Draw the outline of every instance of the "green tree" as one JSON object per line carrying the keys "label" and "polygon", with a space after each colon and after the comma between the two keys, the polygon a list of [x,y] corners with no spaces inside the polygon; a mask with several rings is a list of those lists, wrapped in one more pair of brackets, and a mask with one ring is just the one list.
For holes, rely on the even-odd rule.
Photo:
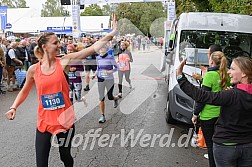
{"label": "green tree", "polygon": [[[201,4],[200,0],[176,0],[176,13],[178,16],[182,13],[187,12],[189,12],[204,11],[204,9],[199,10],[200,6],[201,8],[200,2]],[[198,3],[194,2],[196,1],[200,1]]]}
{"label": "green tree", "polygon": [[[124,21],[120,26],[120,33],[123,35],[129,33],[134,33],[138,34],[141,32],[145,35],[150,35],[150,27],[155,20],[162,17],[166,17],[166,13],[167,13],[164,6],[163,6],[162,2],[152,2],[150,3],[122,3],[117,6],[115,12],[119,20],[121,19],[125,19],[130,20],[131,23],[132,21],[132,25],[127,25]],[[131,31],[133,30],[136,32],[128,32]],[[134,30],[138,28],[138,31]],[[163,28],[163,22],[162,24],[161,28],[162,26]]]}
{"label": "green tree", "polygon": [[93,5],[89,5],[88,8],[87,6],[83,12],[82,11],[80,15],[83,16],[103,16],[103,12],[100,6],[96,4],[91,4]]}
{"label": "green tree", "polygon": [[102,6],[102,11],[104,16],[108,16],[109,14],[109,17],[112,13],[112,10],[111,5],[107,4]]}
{"label": "green tree", "polygon": [[18,0],[14,1],[16,2],[16,8],[26,8],[27,6],[26,5],[26,1],[24,0]]}
{"label": "green tree", "polygon": [[211,5],[214,12],[228,13],[243,14],[252,15],[252,4],[251,0],[221,0],[223,1],[217,0],[209,0],[209,4]]}
{"label": "green tree", "polygon": [[118,4],[113,3],[111,4],[107,4],[102,6],[103,15],[106,16],[111,16],[113,12],[114,14],[115,10],[118,6]]}
{"label": "green tree", "polygon": [[164,17],[162,17],[157,19],[153,22],[152,23],[150,27],[150,36],[161,37],[165,36],[164,35],[164,23],[167,19]]}
{"label": "green tree", "polygon": [[211,12],[226,13],[243,14],[252,15],[252,4],[251,0],[176,0],[176,11],[179,16],[182,12],[192,12],[196,11],[203,12]]}
{"label": "green tree", "polygon": [[0,3],[1,6],[8,6],[8,8],[27,8],[26,3],[26,1],[24,0],[2,0]]}
{"label": "green tree", "polygon": [[196,10],[200,12],[211,12],[213,11],[211,3],[209,3],[209,0],[191,0],[191,1],[195,7]]}
{"label": "green tree", "polygon": [[69,16],[69,11],[65,10],[65,9],[61,4],[60,0],[48,0],[42,5],[41,16],[42,17],[56,17]]}

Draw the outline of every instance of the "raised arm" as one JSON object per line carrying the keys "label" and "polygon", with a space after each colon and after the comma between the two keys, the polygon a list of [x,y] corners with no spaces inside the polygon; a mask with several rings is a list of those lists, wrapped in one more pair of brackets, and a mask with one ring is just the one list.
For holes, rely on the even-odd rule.
{"label": "raised arm", "polygon": [[115,14],[112,15],[113,25],[113,30],[107,35],[100,40],[96,42],[91,46],[78,52],[75,52],[67,55],[62,58],[63,62],[67,64],[65,65],[69,65],[72,61],[81,60],[79,59],[84,59],[88,56],[93,54],[99,51],[101,47],[111,40],[116,34],[118,30],[117,29],[117,23]]}
{"label": "raised arm", "polygon": [[219,92],[211,92],[200,89],[196,87],[187,80],[187,79],[182,72],[183,70],[183,66],[185,65],[186,61],[185,59],[180,65],[178,68],[177,73],[177,79],[181,89],[186,94],[197,102],[202,103],[210,104],[218,106],[232,105],[231,104],[235,103],[235,94],[233,89],[221,91]]}

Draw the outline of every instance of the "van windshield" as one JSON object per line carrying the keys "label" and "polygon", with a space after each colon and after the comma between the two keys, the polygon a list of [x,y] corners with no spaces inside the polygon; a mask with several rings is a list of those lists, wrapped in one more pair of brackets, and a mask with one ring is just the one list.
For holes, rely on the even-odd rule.
{"label": "van windshield", "polygon": [[[252,49],[252,34],[242,33],[233,32],[219,31],[210,31],[196,30],[198,31],[192,30],[185,30],[181,32],[180,44],[179,48],[180,52],[180,57],[186,56],[186,49],[184,48],[198,48],[198,50],[207,49],[208,49],[210,45],[215,44],[220,44],[222,47],[223,51],[227,57],[230,61],[234,58],[238,56],[242,56],[242,55],[251,57]],[[181,57],[180,60],[182,60]]]}

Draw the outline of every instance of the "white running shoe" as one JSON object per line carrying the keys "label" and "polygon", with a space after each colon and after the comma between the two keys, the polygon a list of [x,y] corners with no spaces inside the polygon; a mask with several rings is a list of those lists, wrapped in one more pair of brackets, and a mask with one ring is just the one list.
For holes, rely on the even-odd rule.
{"label": "white running shoe", "polygon": [[204,154],[204,158],[209,159],[208,154]]}

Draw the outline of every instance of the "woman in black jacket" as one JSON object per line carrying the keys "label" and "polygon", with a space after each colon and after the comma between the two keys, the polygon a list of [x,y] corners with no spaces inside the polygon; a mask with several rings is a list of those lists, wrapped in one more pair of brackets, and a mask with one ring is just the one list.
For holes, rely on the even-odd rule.
{"label": "woman in black jacket", "polygon": [[230,76],[231,80],[230,82],[236,86],[228,90],[224,90],[220,92],[211,92],[202,90],[197,88],[190,83],[186,78],[182,72],[185,64],[186,60],[182,61],[181,65],[178,67],[177,74],[177,79],[181,89],[189,96],[197,102],[210,104],[218,106],[221,106],[220,116],[217,121],[215,125],[215,131],[213,137],[213,149],[215,161],[217,167],[252,167],[252,59],[247,57],[238,57],[234,59],[228,72]]}

